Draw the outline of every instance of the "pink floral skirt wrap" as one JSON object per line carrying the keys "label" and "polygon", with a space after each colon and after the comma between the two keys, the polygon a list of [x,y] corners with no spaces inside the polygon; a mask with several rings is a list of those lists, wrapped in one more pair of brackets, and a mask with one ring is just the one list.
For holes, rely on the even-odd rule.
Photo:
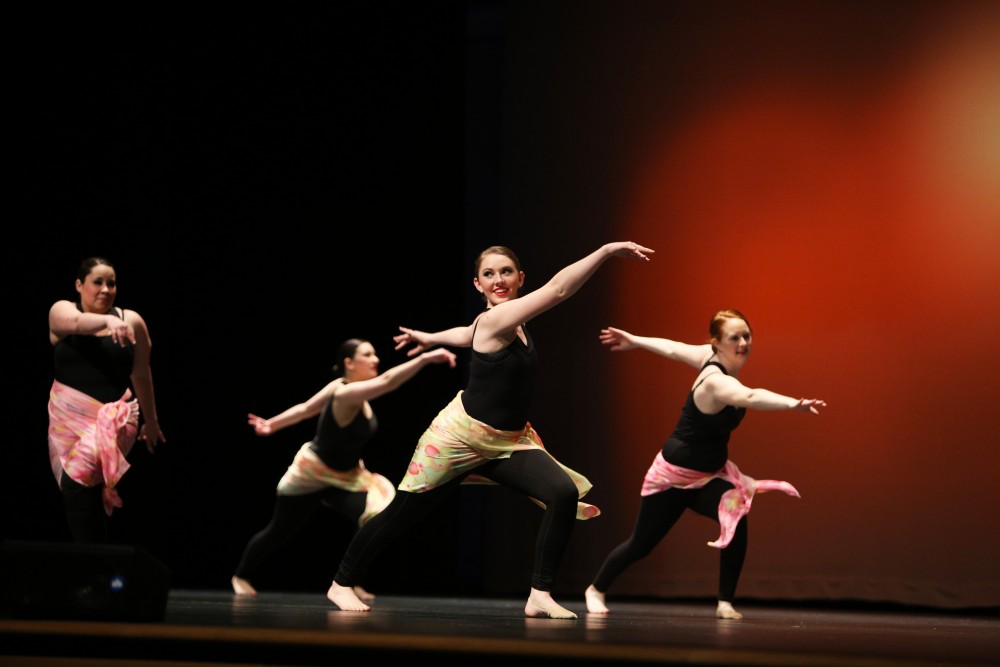
{"label": "pink floral skirt wrap", "polygon": [[110,516],[114,508],[123,506],[115,487],[130,466],[126,459],[138,435],[139,407],[130,390],[126,390],[121,399],[105,404],[90,396],[54,380],[50,391],[48,441],[51,467],[58,484],[64,473],[83,486],[92,487],[103,484],[103,503],[106,514]]}
{"label": "pink floral skirt wrap", "polygon": [[730,542],[740,519],[749,513],[755,493],[778,490],[794,497],[800,497],[798,491],[789,483],[776,480],[756,480],[742,473],[732,461],[728,461],[721,471],[714,473],[708,473],[688,469],[670,464],[663,458],[661,450],[656,456],[644,479],[641,496],[647,496],[673,488],[689,489],[702,487],[716,477],[729,482],[736,487],[722,494],[718,508],[718,513],[721,532],[719,538],[707,545],[718,548],[725,548]]}
{"label": "pink floral skirt wrap", "polygon": [[[455,398],[438,414],[419,440],[406,473],[398,487],[400,491],[419,493],[441,486],[452,479],[493,459],[509,458],[513,452],[532,449],[542,449],[568,474],[578,489],[578,497],[582,498],[593,487],[587,478],[560,463],[545,449],[539,436],[528,422],[522,430],[512,431],[497,430],[469,416],[464,409],[460,390]],[[578,501],[577,519],[586,520],[600,515],[600,509],[593,505]],[[463,484],[497,484],[491,480],[473,473],[464,480]],[[537,505],[545,507],[541,501],[531,498]]]}
{"label": "pink floral skirt wrap", "polygon": [[361,460],[355,469],[345,471],[337,470],[329,467],[314,453],[307,442],[301,446],[293,461],[279,482],[277,488],[277,494],[285,496],[304,495],[332,487],[351,492],[366,492],[366,508],[358,520],[359,527],[388,506],[395,494],[395,489],[390,481],[382,475],[368,471]]}

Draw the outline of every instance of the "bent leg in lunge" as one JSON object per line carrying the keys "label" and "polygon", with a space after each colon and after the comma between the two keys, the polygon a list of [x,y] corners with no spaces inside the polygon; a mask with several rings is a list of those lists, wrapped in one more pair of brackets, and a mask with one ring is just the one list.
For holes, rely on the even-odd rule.
{"label": "bent leg in lunge", "polygon": [[525,614],[530,617],[546,617],[558,619],[575,619],[578,615],[555,602],[551,593],[553,582],[571,535],[575,523],[579,491],[571,478],[551,456],[542,450],[528,450],[513,453],[510,458],[491,461],[477,470],[481,475],[542,502],[546,506],[536,541],[532,587],[525,608]]}

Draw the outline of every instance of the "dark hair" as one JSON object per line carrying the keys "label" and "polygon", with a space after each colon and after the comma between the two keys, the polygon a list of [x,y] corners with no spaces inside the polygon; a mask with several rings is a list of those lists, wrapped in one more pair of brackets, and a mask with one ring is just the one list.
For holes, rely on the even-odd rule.
{"label": "dark hair", "polygon": [[91,272],[94,267],[100,265],[106,265],[113,269],[115,268],[111,262],[104,258],[95,256],[83,260],[79,268],[77,277],[81,283],[85,282],[86,278]]}
{"label": "dark hair", "polygon": [[[752,328],[748,320],[739,310],[733,309],[724,309],[715,313],[711,319],[709,328],[710,340],[720,339],[722,335],[722,327],[727,320],[734,319],[741,319],[746,323],[752,334]],[[711,348],[715,351],[714,343]]]}
{"label": "dark hair", "polygon": [[358,347],[363,344],[371,341],[359,338],[352,338],[344,341],[338,348],[336,356],[337,361],[333,364],[332,369],[338,377],[343,376],[344,372],[343,363],[345,359],[353,358]]}

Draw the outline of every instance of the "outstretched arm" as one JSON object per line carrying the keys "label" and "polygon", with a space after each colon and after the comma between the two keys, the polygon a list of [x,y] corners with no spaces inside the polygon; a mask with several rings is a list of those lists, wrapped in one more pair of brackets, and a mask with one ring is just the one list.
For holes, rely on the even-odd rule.
{"label": "outstretched arm", "polygon": [[632,242],[612,242],[604,245],[588,255],[562,269],[540,288],[516,299],[498,305],[483,313],[479,319],[479,330],[487,337],[503,337],[510,331],[575,294],[606,260],[612,257],[628,257],[645,261],[650,261],[648,255],[656,251]]}
{"label": "outstretched arm", "polygon": [[430,364],[441,363],[447,363],[453,369],[456,365],[456,355],[449,350],[441,348],[422,353],[416,357],[383,372],[377,376],[368,380],[352,382],[343,386],[337,394],[337,402],[348,406],[379,397],[394,390],[417,374],[419,370]]}
{"label": "outstretched arm", "polygon": [[600,337],[602,344],[610,346],[611,351],[624,351],[634,349],[644,349],[672,360],[683,362],[700,369],[712,354],[712,349],[710,344],[693,345],[662,338],[637,336],[621,329],[609,327],[601,330]]}
{"label": "outstretched arm", "polygon": [[331,382],[305,402],[293,406],[271,418],[267,419],[248,413],[248,424],[252,426],[258,435],[269,435],[283,428],[319,414],[324,404],[337,392],[338,403],[342,402],[344,407],[358,406],[366,400],[372,399],[392,391],[414,376],[422,368],[431,363],[446,363],[453,369],[456,365],[456,358],[453,352],[442,348],[426,352],[415,358],[388,370],[369,380],[344,383],[342,377]]}
{"label": "outstretched arm", "polygon": [[257,435],[266,436],[286,427],[300,422],[308,418],[319,414],[324,404],[330,397],[337,387],[344,382],[339,378],[328,384],[306,401],[292,406],[272,417],[266,419],[253,414],[248,414],[248,424],[253,427]]}
{"label": "outstretched arm", "polygon": [[464,347],[471,347],[473,325],[467,325],[431,333],[399,326],[401,333],[392,337],[396,343],[395,349],[400,350],[408,344],[415,343],[414,347],[407,352],[407,356],[411,357],[437,346]]}
{"label": "outstretched arm", "polygon": [[818,399],[793,398],[763,388],[748,388],[735,378],[719,373],[713,373],[706,378],[703,385],[713,400],[728,405],[739,407],[770,411],[783,410],[794,410],[818,415],[820,407],[826,407],[825,401]]}

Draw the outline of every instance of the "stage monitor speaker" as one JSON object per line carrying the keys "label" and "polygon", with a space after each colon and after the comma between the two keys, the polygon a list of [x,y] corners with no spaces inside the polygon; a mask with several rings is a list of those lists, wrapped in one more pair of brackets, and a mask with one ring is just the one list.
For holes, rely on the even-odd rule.
{"label": "stage monitor speaker", "polygon": [[166,566],[139,547],[122,545],[52,543],[18,541],[5,541],[0,550],[0,613],[13,618],[143,622],[163,621],[165,614],[170,574]]}

